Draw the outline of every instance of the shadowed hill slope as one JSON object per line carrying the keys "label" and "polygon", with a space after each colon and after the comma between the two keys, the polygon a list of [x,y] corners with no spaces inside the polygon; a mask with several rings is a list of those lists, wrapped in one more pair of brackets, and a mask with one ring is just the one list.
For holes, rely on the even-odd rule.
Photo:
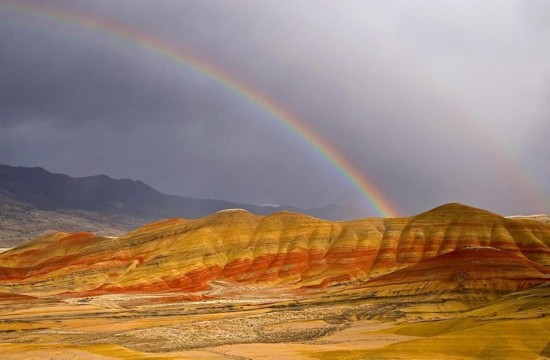
{"label": "shadowed hill slope", "polygon": [[[105,238],[86,233],[49,235],[0,255],[0,291],[27,294],[53,294],[66,292],[96,294],[118,292],[173,291],[202,291],[210,288],[210,281],[218,279],[249,284],[283,285],[302,290],[369,280],[372,286],[390,286],[402,280],[411,284],[400,287],[439,286],[462,271],[471,277],[462,282],[483,289],[485,281],[498,273],[502,279],[490,285],[492,291],[506,293],[546,281],[550,262],[550,226],[533,221],[508,219],[486,211],[458,204],[448,204],[412,217],[388,219],[373,218],[347,222],[331,222],[296,213],[282,212],[263,217],[243,210],[222,211],[198,220],[172,219],[150,224],[118,238]],[[427,285],[424,273],[437,271],[439,278]]]}
{"label": "shadowed hill slope", "polygon": [[368,286],[377,288],[378,294],[383,293],[395,295],[408,295],[423,293],[450,291],[469,292],[485,292],[506,293],[520,291],[538,285],[550,282],[550,269],[544,266],[504,250],[487,247],[464,247],[426,260],[394,272],[380,276],[368,282]]}

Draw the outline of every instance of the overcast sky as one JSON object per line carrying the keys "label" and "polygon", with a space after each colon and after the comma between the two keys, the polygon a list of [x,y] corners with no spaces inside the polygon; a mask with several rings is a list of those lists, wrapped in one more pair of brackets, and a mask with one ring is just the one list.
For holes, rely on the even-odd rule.
{"label": "overcast sky", "polygon": [[[550,212],[550,2],[544,1],[274,1],[172,1],[168,0],[40,1],[36,4],[55,7],[133,28],[203,58],[286,107],[333,146],[374,183],[401,215],[413,214],[447,202],[459,201],[508,215]],[[116,178],[139,179],[165,193],[259,204],[286,204],[309,208],[333,203],[363,206],[361,196],[325,160],[261,109],[205,78],[119,37],[48,18],[0,7],[0,163],[25,166],[41,166],[51,171],[81,176],[103,173]],[[373,209],[365,208],[366,215],[374,215]]]}

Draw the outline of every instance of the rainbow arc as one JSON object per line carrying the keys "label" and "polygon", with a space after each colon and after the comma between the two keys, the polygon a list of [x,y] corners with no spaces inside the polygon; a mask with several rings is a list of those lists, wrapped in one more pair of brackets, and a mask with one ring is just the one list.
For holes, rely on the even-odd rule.
{"label": "rainbow arc", "polygon": [[339,150],[324,139],[289,110],[258,89],[251,86],[225,71],[213,63],[155,37],[149,35],[127,26],[88,15],[54,7],[22,2],[0,1],[0,10],[9,10],[37,17],[41,17],[60,23],[102,33],[117,39],[129,42],[147,51],[163,58],[191,72],[206,78],[227,91],[251,103],[285,128],[294,134],[311,149],[331,165],[365,200],[368,206],[378,215],[384,217],[392,217],[397,216],[397,212],[375,184],[350,162],[346,158]]}

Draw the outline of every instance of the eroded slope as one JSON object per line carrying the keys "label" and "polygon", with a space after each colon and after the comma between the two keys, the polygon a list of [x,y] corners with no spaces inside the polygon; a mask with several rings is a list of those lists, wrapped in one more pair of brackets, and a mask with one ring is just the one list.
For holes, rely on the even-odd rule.
{"label": "eroded slope", "polygon": [[[250,284],[283,285],[299,289],[314,289],[334,285],[365,281],[418,264],[425,266],[427,260],[440,257],[459,267],[465,264],[449,254],[458,249],[492,248],[502,252],[491,264],[491,270],[469,272],[480,281],[499,273],[503,279],[516,277],[517,269],[509,264],[515,261],[537,268],[518,284],[504,280],[495,285],[497,291],[508,292],[539,283],[547,275],[546,266],[550,265],[550,226],[538,222],[508,219],[492,213],[458,204],[448,204],[413,217],[388,219],[373,218],[347,222],[331,222],[300,214],[283,212],[263,217],[241,210],[222,211],[198,220],[172,219],[145,226],[118,238],[106,238],[87,233],[67,234],[53,234],[7,252],[0,254],[0,291],[27,294],[96,294],[120,292],[181,291],[195,292],[209,289],[213,279]],[[413,275],[410,287],[418,287],[418,280]],[[478,252],[463,252],[467,257]]]}

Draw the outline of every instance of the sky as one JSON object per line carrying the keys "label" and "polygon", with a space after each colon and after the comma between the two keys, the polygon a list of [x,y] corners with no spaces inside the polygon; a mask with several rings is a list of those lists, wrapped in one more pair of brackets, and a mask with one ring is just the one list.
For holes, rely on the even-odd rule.
{"label": "sky", "polygon": [[115,34],[14,8],[12,4],[32,4],[128,28],[188,53],[224,71],[288,111],[343,156],[400,215],[412,215],[447,202],[461,202],[507,215],[550,213],[550,1],[412,1],[236,0],[214,1],[132,0],[0,1],[0,164],[40,167],[74,176],[106,174],[112,177],[138,179],[165,193],[257,204],[284,204],[311,208],[328,204],[351,205],[364,209],[366,215],[376,215],[376,211],[339,170],[265,109],[205,76]]}

